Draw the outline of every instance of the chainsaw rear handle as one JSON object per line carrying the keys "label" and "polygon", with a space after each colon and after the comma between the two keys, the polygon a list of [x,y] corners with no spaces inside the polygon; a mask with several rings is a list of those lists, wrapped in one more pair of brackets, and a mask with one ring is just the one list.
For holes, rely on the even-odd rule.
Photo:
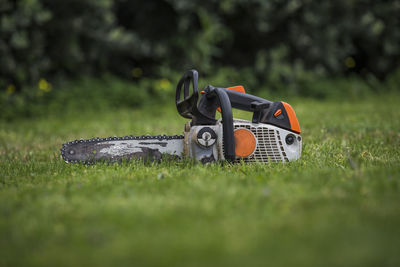
{"label": "chainsaw rear handle", "polygon": [[299,134],[301,133],[299,122],[293,109],[290,105],[284,102],[280,101],[271,102],[271,101],[249,94],[235,91],[225,88],[215,88],[209,85],[205,89],[202,93],[204,92],[204,96],[200,100],[198,106],[198,110],[204,117],[211,118],[215,118],[217,109],[219,106],[218,102],[212,99],[212,92],[217,89],[226,92],[232,107],[238,109],[246,111],[253,112],[252,123],[261,123],[274,125]]}
{"label": "chainsaw rear handle", "polygon": [[224,90],[225,90],[228,95],[232,105],[232,107],[238,109],[251,112],[260,111],[258,110],[270,108],[269,107],[271,103],[272,105],[272,102],[262,98],[249,94],[235,91],[224,88],[220,88]]}
{"label": "chainsaw rear handle", "polygon": [[226,93],[229,98],[232,108],[234,108],[246,111],[253,112],[253,123],[259,123],[261,119],[263,111],[267,111],[273,102],[267,100],[250,94],[246,94],[224,88],[215,88],[209,85],[204,90],[205,97],[201,98],[198,106],[198,110],[205,116],[215,118],[215,114],[218,107],[217,103],[214,101],[210,101],[210,94],[213,90],[217,89],[222,90]]}

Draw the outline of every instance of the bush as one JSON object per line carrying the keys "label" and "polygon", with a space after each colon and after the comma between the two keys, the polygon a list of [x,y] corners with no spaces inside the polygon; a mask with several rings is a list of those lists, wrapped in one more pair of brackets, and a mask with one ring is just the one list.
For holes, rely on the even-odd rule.
{"label": "bush", "polygon": [[94,111],[120,107],[126,107],[141,106],[142,103],[151,100],[149,87],[157,82],[145,78],[141,84],[150,84],[141,89],[140,84],[134,84],[110,75],[99,78],[88,78],[88,77],[73,81],[64,81],[54,86],[47,81],[43,79],[34,87],[24,87],[20,93],[4,92],[0,93],[0,119],[5,120],[11,120],[21,117],[32,117],[53,114],[59,115],[67,113],[78,113],[89,110]]}
{"label": "bush", "polygon": [[12,83],[18,88],[36,83],[42,77],[52,78],[56,75],[70,76],[97,75],[108,72],[127,78],[134,78],[131,74],[134,68],[140,67],[146,76],[158,74],[160,65],[179,70],[195,67],[208,74],[214,73],[217,68],[224,66],[239,68],[248,67],[253,69],[259,80],[266,80],[271,69],[276,67],[273,63],[278,53],[284,63],[293,66],[301,65],[305,69],[322,74],[343,74],[355,72],[365,75],[371,73],[381,80],[399,65],[400,53],[399,45],[400,41],[398,16],[400,6],[397,1],[379,1],[365,0],[324,2],[291,0],[273,1],[220,1],[150,0],[146,1],[108,0],[72,0],[64,1],[42,0],[6,0],[1,3],[0,52],[0,86],[4,88]]}

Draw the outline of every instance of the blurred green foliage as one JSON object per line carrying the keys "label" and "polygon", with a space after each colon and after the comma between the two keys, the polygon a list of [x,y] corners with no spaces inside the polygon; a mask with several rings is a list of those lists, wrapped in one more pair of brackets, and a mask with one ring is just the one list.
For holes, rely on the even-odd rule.
{"label": "blurred green foliage", "polygon": [[[115,84],[129,88],[128,82],[137,82],[137,95],[159,97],[152,84],[164,78],[172,84],[164,87],[174,87],[181,72],[190,68],[195,68],[210,81],[221,82],[220,86],[235,82],[243,83],[253,91],[265,88],[272,92],[318,97],[342,94],[352,83],[362,84],[352,91],[379,91],[391,76],[391,85],[399,79],[392,74],[399,72],[400,47],[400,1],[351,0],[325,1],[293,0],[266,1],[256,0],[191,1],[179,0],[67,0],[63,1],[45,0],[1,0],[0,5],[0,84],[1,112],[11,107],[15,113],[19,106],[30,106],[29,100],[36,99],[38,86],[41,95],[55,95],[48,92],[63,89],[73,91],[72,86],[60,85],[71,79],[83,86],[84,94],[103,95],[107,93],[109,97],[119,99],[123,106],[126,100],[138,103],[129,97],[123,97],[128,89],[114,89]],[[111,80],[110,75],[118,77],[107,90],[101,80],[86,86],[80,81],[91,77]]]}
{"label": "blurred green foliage", "polygon": [[[22,117],[30,117],[70,112],[78,112],[94,110],[101,111],[108,110],[119,107],[128,107],[139,106],[144,102],[148,103],[152,97],[161,94],[159,98],[163,97],[162,92],[164,90],[161,84],[162,80],[152,79],[142,79],[139,84],[133,83],[109,75],[101,78],[84,77],[73,81],[64,81],[62,87],[57,87],[54,89],[52,84],[43,79],[39,82],[37,86],[28,87],[24,87],[20,93],[6,93],[0,94],[0,120],[11,120]],[[47,86],[42,85],[47,82]],[[170,92],[173,90],[168,88]]]}
{"label": "blurred green foliage", "polygon": [[[53,114],[97,111],[107,111],[119,108],[158,105],[174,105],[175,89],[176,83],[181,76],[181,72],[162,70],[166,78],[158,78],[146,77],[134,82],[111,75],[105,75],[99,78],[85,77],[64,82],[60,85],[54,85],[42,78],[35,86],[24,87],[20,93],[0,92],[0,120],[12,120],[24,117],[33,117]],[[390,94],[398,91],[400,84],[400,70],[389,75],[384,82],[369,82],[356,76],[329,78],[316,78],[307,74],[301,75],[296,83],[288,82],[286,86],[279,82],[275,83],[277,91],[271,90],[271,84],[257,86],[257,82],[251,74],[251,69],[247,68],[236,70],[229,68],[221,68],[211,76],[205,77],[201,75],[199,82],[199,88],[203,88],[209,84],[222,87],[227,87],[242,84],[248,92],[275,101],[288,99],[297,96],[309,97],[321,99],[333,99],[347,101],[352,101],[367,97],[372,93],[377,94]],[[379,86],[379,91],[373,92],[374,86]],[[254,79],[246,79],[250,77]]]}

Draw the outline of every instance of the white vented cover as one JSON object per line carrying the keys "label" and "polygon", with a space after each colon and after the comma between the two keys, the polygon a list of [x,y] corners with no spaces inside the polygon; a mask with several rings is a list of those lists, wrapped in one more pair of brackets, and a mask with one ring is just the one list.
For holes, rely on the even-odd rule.
{"label": "white vented cover", "polygon": [[[240,158],[236,159],[237,161],[252,162],[260,161],[265,163],[270,162],[284,162],[296,160],[300,157],[302,141],[300,135],[291,132],[272,125],[264,124],[254,124],[249,121],[234,119],[234,129],[245,128],[251,131],[255,136],[257,140],[257,144],[256,149],[253,154],[248,157]],[[290,145],[286,145],[285,139],[288,134],[295,135],[295,142]]]}

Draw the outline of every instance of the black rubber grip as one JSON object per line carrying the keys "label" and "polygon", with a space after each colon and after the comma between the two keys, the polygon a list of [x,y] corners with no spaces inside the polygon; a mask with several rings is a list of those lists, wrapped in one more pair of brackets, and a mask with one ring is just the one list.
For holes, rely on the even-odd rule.
{"label": "black rubber grip", "polygon": [[231,161],[235,160],[235,143],[234,136],[233,121],[232,108],[230,100],[227,93],[226,93],[225,89],[221,88],[215,88],[214,91],[218,99],[218,102],[221,109],[222,117],[223,129],[223,133],[224,155],[226,160]]}

